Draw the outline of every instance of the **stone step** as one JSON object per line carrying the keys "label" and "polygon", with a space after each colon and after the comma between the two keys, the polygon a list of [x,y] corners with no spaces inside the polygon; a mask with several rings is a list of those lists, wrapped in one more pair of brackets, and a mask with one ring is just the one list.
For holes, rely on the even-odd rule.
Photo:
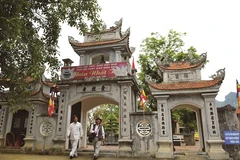
{"label": "stone step", "polygon": [[194,160],[192,159],[197,160],[209,160],[209,157],[207,155],[194,153],[184,153],[178,152],[180,153],[174,153],[175,159],[176,160]]}
{"label": "stone step", "polygon": [[22,153],[22,150],[17,148],[0,148],[0,153],[10,153],[17,154]]}
{"label": "stone step", "polygon": [[[100,150],[99,154],[101,157],[110,158],[116,158],[117,156],[117,151],[113,150]],[[78,155],[81,156],[93,156],[94,151],[92,150],[80,150],[79,152],[78,150]],[[64,155],[67,155],[65,156],[69,155],[70,151],[71,150],[67,150],[64,152]]]}

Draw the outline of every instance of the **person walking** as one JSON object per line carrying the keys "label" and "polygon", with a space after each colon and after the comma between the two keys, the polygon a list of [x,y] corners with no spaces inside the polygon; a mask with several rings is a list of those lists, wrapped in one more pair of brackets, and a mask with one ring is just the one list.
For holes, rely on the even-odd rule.
{"label": "person walking", "polygon": [[105,140],[105,136],[104,127],[101,125],[102,119],[98,117],[98,118],[95,119],[95,123],[91,125],[90,132],[91,133],[95,134],[95,138],[93,139],[94,155],[94,160],[96,160],[99,156],[99,152],[101,144],[102,141]]}
{"label": "person walking", "polygon": [[79,141],[80,137],[82,140],[83,132],[82,125],[79,121],[78,123],[78,118],[75,114],[73,117],[73,121],[70,125],[67,133],[67,137],[70,138],[72,147],[71,151],[69,156],[70,158],[71,159],[75,157],[77,157],[77,148]]}

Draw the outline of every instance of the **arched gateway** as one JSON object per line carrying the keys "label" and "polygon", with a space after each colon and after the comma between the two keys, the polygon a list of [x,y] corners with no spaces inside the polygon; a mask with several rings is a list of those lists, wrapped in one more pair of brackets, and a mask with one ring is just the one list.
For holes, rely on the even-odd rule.
{"label": "arched gateway", "polygon": [[168,63],[168,60],[156,60],[156,64],[158,65],[159,69],[159,75],[163,77],[163,82],[158,84],[155,81],[148,77],[146,79],[148,82],[153,96],[157,99],[158,125],[158,129],[159,133],[157,142],[159,146],[156,156],[162,158],[173,157],[173,141],[171,117],[171,113],[172,109],[179,108],[190,108],[196,112],[197,116],[198,129],[200,136],[200,147],[202,151],[206,152],[211,159],[228,159],[229,155],[222,149],[222,144],[225,142],[221,139],[220,134],[219,125],[217,111],[215,103],[215,98],[218,92],[225,75],[225,69],[221,69],[217,71],[217,73],[212,76],[213,80],[201,80],[201,70],[205,63],[207,55],[205,53],[200,56],[200,60],[190,59],[189,61],[183,62]]}
{"label": "arched gateway", "polygon": [[[70,37],[69,38],[69,42],[75,51],[80,57],[80,61],[79,66],[71,66],[72,61],[69,59],[64,59],[64,66],[61,70],[61,81],[58,82],[58,86],[60,91],[59,108],[60,115],[58,115],[58,120],[56,134],[56,141],[58,145],[62,143],[67,149],[68,141],[63,141],[66,137],[66,131],[70,123],[71,113],[71,106],[79,102],[81,109],[81,121],[86,136],[87,134],[87,112],[91,109],[102,104],[115,104],[119,106],[120,117],[119,122],[120,126],[119,131],[119,149],[118,156],[132,156],[132,146],[131,129],[129,124],[130,120],[130,113],[136,111],[136,101],[139,91],[134,69],[132,69],[129,63],[129,59],[134,51],[134,48],[129,48],[129,41],[130,29],[123,33],[121,32],[122,20],[116,22],[116,26],[110,28],[104,31],[100,34],[86,33],[83,44]],[[85,148],[87,144],[87,138],[85,135],[81,144]]]}
{"label": "arched gateway", "polygon": [[[128,157],[151,156],[159,158],[174,158],[173,141],[171,117],[171,111],[178,108],[190,108],[197,113],[197,119],[201,150],[207,153],[211,159],[228,159],[228,155],[222,148],[223,140],[221,140],[217,113],[215,103],[215,99],[225,75],[224,69],[220,70],[212,76],[213,80],[201,80],[201,70],[206,60],[206,54],[202,54],[200,61],[192,60],[185,62],[167,63],[166,59],[162,61],[157,60],[156,63],[159,67],[159,73],[163,78],[163,83],[157,84],[146,76],[152,94],[157,100],[157,111],[144,114],[138,111],[137,99],[139,94],[139,90],[135,74],[136,69],[130,67],[129,60],[135,48],[129,48],[129,38],[130,32],[129,28],[125,33],[121,32],[122,20],[120,20],[112,27],[104,31],[100,34],[86,33],[83,44],[69,37],[69,42],[74,50],[80,57],[79,66],[70,66],[74,62],[69,59],[64,59],[64,65],[61,70],[61,79],[57,84],[60,94],[56,111],[51,118],[47,114],[48,93],[52,84],[47,82],[44,78],[39,82],[30,82],[37,83],[31,87],[37,91],[32,97],[33,109],[24,108],[28,110],[24,125],[25,133],[25,144],[22,148],[26,152],[32,152],[46,150],[53,153],[63,153],[68,147],[68,142],[66,134],[68,127],[70,123],[71,115],[75,114],[79,116],[85,132],[84,137],[81,143],[82,147],[86,147],[87,141],[87,111],[101,104],[114,104],[119,106],[119,141],[118,157]],[[0,148],[6,144],[6,136],[15,131],[11,129],[11,123],[15,121],[12,114],[6,106],[6,101],[0,101]]]}

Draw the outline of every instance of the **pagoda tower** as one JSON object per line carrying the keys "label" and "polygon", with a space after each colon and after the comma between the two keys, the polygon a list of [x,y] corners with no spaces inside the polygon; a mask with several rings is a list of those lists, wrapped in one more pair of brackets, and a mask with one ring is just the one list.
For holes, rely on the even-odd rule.
{"label": "pagoda tower", "polygon": [[[131,66],[129,60],[134,52],[135,48],[133,47],[129,47],[130,28],[123,32],[121,31],[122,23],[122,18],[119,21],[115,22],[115,26],[109,28],[104,30],[99,33],[86,33],[84,37],[84,42],[80,42],[69,36],[69,42],[73,49],[80,56],[79,65],[77,66],[72,66],[73,61],[69,58],[62,60],[64,61],[64,65],[61,70],[61,79],[57,84],[60,90],[59,111],[57,127],[57,135],[55,139],[56,147],[59,147],[59,144],[63,145],[64,139],[66,135],[66,130],[70,123],[71,116],[74,112],[78,113],[86,136],[87,134],[87,112],[96,107],[103,104],[114,104],[119,106],[119,136],[118,143],[119,145],[118,156],[132,156],[132,138],[130,132],[130,112],[133,112],[137,110],[136,104],[139,90],[135,74],[137,70]],[[81,147],[87,147],[87,137],[85,136],[81,144]],[[68,142],[65,142],[65,149],[68,149]]]}

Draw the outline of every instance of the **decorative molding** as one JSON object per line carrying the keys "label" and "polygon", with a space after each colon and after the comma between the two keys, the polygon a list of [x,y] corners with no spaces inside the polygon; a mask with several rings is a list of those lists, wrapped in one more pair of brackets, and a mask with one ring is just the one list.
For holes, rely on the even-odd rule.
{"label": "decorative molding", "polygon": [[147,121],[143,120],[143,121],[138,122],[136,126],[136,130],[137,134],[141,137],[146,137],[150,136],[152,132],[152,128],[151,124]]}
{"label": "decorative molding", "polygon": [[51,135],[53,131],[53,124],[49,121],[43,121],[40,126],[40,132],[42,136],[47,137]]}

